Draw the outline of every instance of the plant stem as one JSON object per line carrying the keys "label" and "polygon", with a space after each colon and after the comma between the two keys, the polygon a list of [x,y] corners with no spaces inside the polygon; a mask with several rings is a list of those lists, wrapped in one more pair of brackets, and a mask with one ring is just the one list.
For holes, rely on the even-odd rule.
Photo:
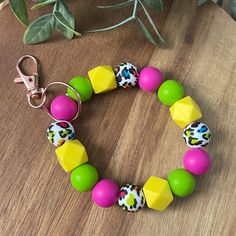
{"label": "plant stem", "polygon": [[127,23],[132,20],[134,19],[132,17],[128,17],[128,18],[112,26],[105,28],[100,29],[92,30],[87,31],[87,33],[97,32],[101,32],[111,30],[117,27],[123,26],[122,25]]}
{"label": "plant stem", "polygon": [[134,6],[132,16],[133,19],[136,19],[137,17],[137,10],[138,4],[138,0],[134,0]]}

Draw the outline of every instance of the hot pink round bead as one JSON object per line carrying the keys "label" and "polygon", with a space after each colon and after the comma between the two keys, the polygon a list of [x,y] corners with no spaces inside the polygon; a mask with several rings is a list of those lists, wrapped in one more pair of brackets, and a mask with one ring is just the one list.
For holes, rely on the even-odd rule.
{"label": "hot pink round bead", "polygon": [[162,73],[157,68],[151,67],[146,67],[142,69],[140,73],[138,83],[139,83],[139,87],[143,90],[147,92],[153,92],[157,91],[161,84],[164,80]]}
{"label": "hot pink round bead", "polygon": [[55,119],[60,120],[70,121],[74,118],[77,113],[78,109],[78,106],[76,102],[67,96],[65,95],[61,95],[63,96],[57,96],[56,99],[55,97],[51,103],[50,110],[52,115]]}
{"label": "hot pink round bead", "polygon": [[190,149],[184,154],[183,159],[183,164],[184,168],[190,172],[195,175],[201,175],[207,172],[210,167],[211,163],[211,160],[209,154],[202,149],[198,148],[194,148]]}
{"label": "hot pink round bead", "polygon": [[92,191],[92,198],[95,204],[101,207],[105,208],[109,207],[113,205],[117,202],[119,194],[119,189],[117,185],[112,180],[104,179],[102,180],[100,180],[95,186]]}

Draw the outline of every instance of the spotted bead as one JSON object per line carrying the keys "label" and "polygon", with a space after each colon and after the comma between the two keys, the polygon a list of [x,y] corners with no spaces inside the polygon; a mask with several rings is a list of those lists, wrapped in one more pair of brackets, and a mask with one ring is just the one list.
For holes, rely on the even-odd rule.
{"label": "spotted bead", "polygon": [[211,136],[211,132],[207,125],[201,122],[192,122],[194,123],[190,123],[184,130],[183,133],[183,137],[187,145],[192,148],[200,148],[205,146],[210,142]]}
{"label": "spotted bead", "polygon": [[75,132],[73,127],[69,122],[63,121],[59,121],[51,123],[47,130],[47,137],[50,142],[54,145],[58,147],[60,146],[66,141],[74,139],[75,135]]}
{"label": "spotted bead", "polygon": [[118,200],[118,205],[124,210],[130,212],[135,212],[142,208],[143,207],[145,203],[145,199],[143,191],[140,187],[136,185],[126,184],[125,186],[120,189]]}
{"label": "spotted bead", "polygon": [[127,63],[122,63],[118,65],[114,71],[116,76],[117,85],[124,88],[129,88],[133,87],[137,84],[138,80],[138,72],[136,67],[130,63],[126,62]]}

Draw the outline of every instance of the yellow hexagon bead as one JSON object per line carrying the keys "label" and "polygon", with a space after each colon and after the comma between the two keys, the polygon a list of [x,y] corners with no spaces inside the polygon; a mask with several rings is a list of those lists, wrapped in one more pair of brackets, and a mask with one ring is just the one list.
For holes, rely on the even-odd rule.
{"label": "yellow hexagon bead", "polygon": [[56,149],[56,154],[59,162],[63,169],[67,172],[71,171],[72,170],[78,166],[88,161],[88,158],[85,147],[77,140],[73,140],[71,141],[67,141],[61,146]]}
{"label": "yellow hexagon bead", "polygon": [[111,66],[107,65],[103,66],[99,66],[89,71],[88,73],[93,89],[95,94],[104,93],[114,89],[117,88],[117,83],[115,77],[115,75]]}
{"label": "yellow hexagon bead", "polygon": [[176,102],[170,107],[170,111],[172,118],[175,122],[178,125],[182,128],[184,128],[191,123],[201,118],[202,116],[201,110],[197,104],[191,97],[188,96],[181,99]]}
{"label": "yellow hexagon bead", "polygon": [[146,200],[146,202],[149,208],[161,211],[165,210],[172,201],[173,200],[173,196],[167,180],[153,176],[151,176],[147,181],[144,186],[143,189]]}

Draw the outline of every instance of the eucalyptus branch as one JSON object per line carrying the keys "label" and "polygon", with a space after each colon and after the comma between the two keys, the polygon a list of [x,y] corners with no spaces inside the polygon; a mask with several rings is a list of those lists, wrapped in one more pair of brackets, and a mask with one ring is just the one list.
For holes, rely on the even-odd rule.
{"label": "eucalyptus branch", "polygon": [[129,17],[124,20],[112,26],[105,28],[98,29],[87,31],[87,33],[98,32],[102,32],[114,29],[115,28],[119,27],[127,23],[128,23],[128,22],[133,20],[133,17]]}
{"label": "eucalyptus branch", "polygon": [[[8,3],[13,13],[16,17],[26,28],[23,39],[25,44],[35,44],[43,42],[50,38],[55,30],[59,31],[66,39],[71,39],[75,36],[80,36],[81,34],[75,30],[75,19],[73,15],[70,11],[67,5],[69,1],[61,0],[33,0],[35,3],[31,9],[34,10],[43,7],[53,6],[53,10],[51,13],[41,16],[29,24],[28,7],[25,0],[0,0],[0,9]],[[163,11],[163,4],[162,0],[122,0],[125,1],[116,4],[104,6],[98,6],[96,7],[105,10],[110,10],[129,7],[132,6],[132,11],[130,16],[122,21],[108,27],[86,31],[89,33],[96,32],[101,32],[115,29],[133,21],[137,22],[145,36],[150,42],[156,46],[157,44],[156,37],[162,43],[166,43],[158,30],[156,25],[149,12],[149,8],[159,11]],[[138,14],[139,7],[140,7],[148,21],[154,32],[154,37],[150,32]],[[236,0],[232,0],[231,5],[231,15],[236,21]],[[196,0],[198,6],[199,6],[204,4],[211,0]],[[224,0],[212,0],[220,6],[224,6]]]}
{"label": "eucalyptus branch", "polygon": [[[158,30],[153,20],[144,5],[141,0],[128,0],[128,1],[120,3],[115,5],[105,6],[98,6],[98,8],[107,9],[115,9],[128,6],[132,4],[133,4],[133,6],[132,15],[126,19],[114,25],[104,28],[96,29],[88,31],[87,30],[88,33],[97,32],[101,32],[105,31],[112,30],[121,26],[122,26],[127,23],[134,20],[138,22],[146,38],[152,43],[156,46],[157,44],[156,40],[155,40],[142,21],[138,16],[138,9],[139,5],[141,6],[149,22],[157,36],[159,40],[163,43],[165,43],[165,42]],[[157,9],[161,10],[163,5],[161,0],[144,0],[149,6],[153,6],[153,8],[157,10]]]}
{"label": "eucalyptus branch", "polygon": [[109,8],[114,9],[116,9],[124,7],[131,5],[134,0],[128,0],[128,1],[120,3],[113,5],[101,6],[97,6],[97,8],[104,9],[111,9]]}
{"label": "eucalyptus branch", "polygon": [[162,37],[158,30],[157,29],[155,24],[147,10],[142,2],[140,0],[138,1],[139,3],[143,9],[146,16],[154,30],[156,34],[159,38],[162,43],[165,43],[165,41]]}

